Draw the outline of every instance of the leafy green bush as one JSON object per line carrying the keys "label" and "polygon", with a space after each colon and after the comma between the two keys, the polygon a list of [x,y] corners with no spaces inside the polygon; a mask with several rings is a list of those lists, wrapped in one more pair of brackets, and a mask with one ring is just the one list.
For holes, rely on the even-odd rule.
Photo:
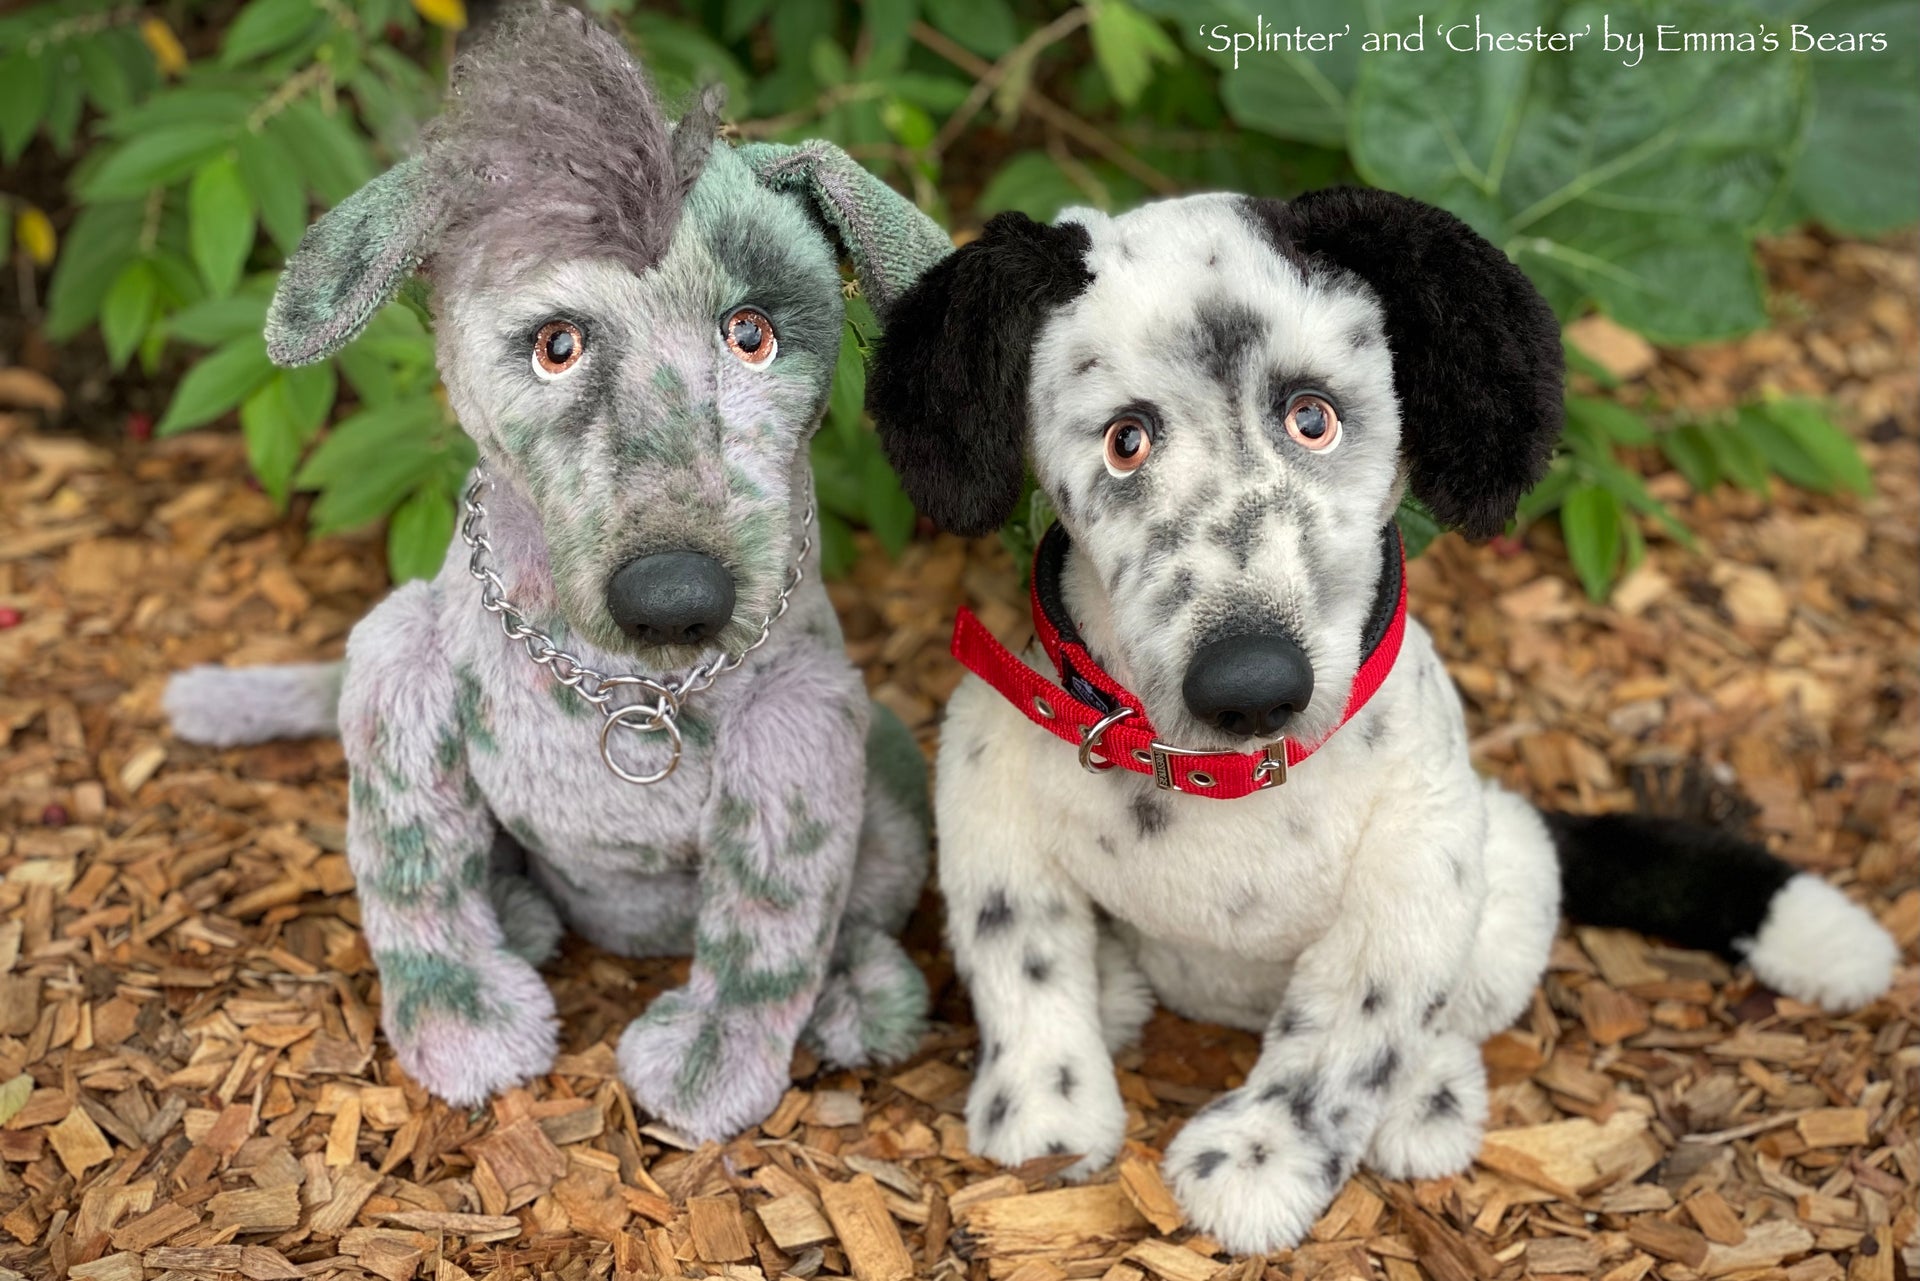
{"label": "leafy green bush", "polygon": [[[714,80],[727,84],[740,133],[757,138],[831,137],[942,217],[952,194],[972,219],[1013,208],[1047,219],[1068,203],[1113,208],[1186,189],[1228,188],[1276,196],[1355,177],[1448,207],[1508,250],[1567,319],[1594,308],[1663,343],[1724,338],[1766,323],[1754,236],[1813,218],[1846,233],[1872,233],[1920,219],[1920,172],[1887,159],[1912,155],[1920,92],[1910,51],[1920,39],[1920,9],[1898,0],[1756,0],[1748,7],[1683,0],[1445,0],[1437,6],[1410,0],[1091,0],[1081,5],[1005,0],[684,0],[670,11],[625,0],[588,0],[627,30],[670,96]],[[316,530],[347,528],[388,514],[395,577],[433,572],[452,527],[457,484],[472,455],[438,400],[421,300],[395,306],[332,363],[297,372],[270,369],[258,333],[274,270],[309,218],[401,153],[434,100],[448,36],[419,15],[458,25],[459,0],[246,0],[201,58],[185,59],[165,26],[108,0],[55,0],[0,19],[0,156],[11,162],[37,132],[65,151],[90,135],[71,181],[80,212],[65,236],[48,301],[47,333],[58,340],[97,324],[112,360],[156,369],[171,343],[206,350],[181,381],[160,430],[187,430],[237,411],[256,473],[276,500],[311,490]],[[1852,445],[1810,405],[1763,401],[1722,422],[1667,421],[1606,400],[1574,399],[1565,451],[1521,518],[1558,517],[1583,584],[1598,597],[1640,549],[1640,515],[1684,539],[1686,530],[1643,488],[1625,453],[1655,445],[1696,485],[1766,486],[1769,474],[1815,488],[1863,484]],[[831,409],[814,447],[830,571],[847,563],[852,525],[865,525],[897,551],[914,519],[859,412],[873,318],[857,301],[850,314]],[[1877,30],[1889,33],[1887,53],[1663,54],[1649,50],[1634,67],[1590,44],[1576,55],[1462,55],[1439,49],[1441,26],[1478,16],[1489,29],[1702,30]],[[1321,55],[1220,52],[1218,31],[1248,31],[1263,17],[1267,27],[1350,32]],[[1426,52],[1362,51],[1362,34],[1416,30]],[[1421,546],[1432,524],[1410,507],[1402,524]],[[1027,538],[1030,507],[1009,532]]]}

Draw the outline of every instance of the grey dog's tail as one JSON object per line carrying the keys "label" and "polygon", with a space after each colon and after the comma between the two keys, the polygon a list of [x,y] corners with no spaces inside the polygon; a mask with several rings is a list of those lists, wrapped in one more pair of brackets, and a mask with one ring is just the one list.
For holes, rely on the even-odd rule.
{"label": "grey dog's tail", "polygon": [[1888,989],[1899,957],[1897,945],[1871,914],[1816,875],[1798,870],[1760,846],[1724,828],[1686,818],[1643,814],[1578,815],[1544,812],[1561,868],[1564,912],[1578,923],[1635,930],[1746,962],[1763,982],[1783,994],[1833,1010],[1852,1010],[1873,1001]]}
{"label": "grey dog's tail", "polygon": [[335,734],[343,666],[342,662],[311,664],[287,664],[242,668],[201,665],[176,674],[167,683],[163,704],[176,736],[188,742],[224,747],[283,739]]}

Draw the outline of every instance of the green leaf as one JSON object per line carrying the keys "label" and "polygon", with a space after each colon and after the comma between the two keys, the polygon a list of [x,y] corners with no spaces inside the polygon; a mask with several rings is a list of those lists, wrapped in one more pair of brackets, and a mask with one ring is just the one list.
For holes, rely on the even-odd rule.
{"label": "green leaf", "polygon": [[217,157],[198,169],[189,188],[190,243],[194,260],[214,296],[225,296],[234,290],[253,245],[255,232],[253,204],[237,160],[230,154]]}
{"label": "green leaf", "polygon": [[897,558],[911,541],[917,520],[917,514],[910,499],[905,495],[895,475],[873,437],[868,434],[864,469],[865,513],[866,522],[890,555]]}
{"label": "green leaf", "polygon": [[1647,445],[1654,443],[1654,433],[1641,415],[1615,402],[1588,397],[1568,396],[1565,401],[1569,421],[1577,421],[1617,444],[1631,446]]}
{"label": "green leaf", "polygon": [[836,363],[836,370],[830,393],[828,422],[847,438],[849,433],[859,431],[866,384],[866,364],[859,347],[855,326],[850,322],[843,326],[842,340]]}
{"label": "green leaf", "polygon": [[1910,162],[1920,149],[1920,33],[1920,7],[1907,0],[1819,0],[1792,5],[1793,17],[1817,33],[1881,33],[1886,47],[1807,51],[1814,107],[1792,176],[1793,212],[1851,236],[1878,234],[1920,220],[1920,166]]}
{"label": "green leaf", "polygon": [[139,254],[139,243],[144,209],[138,202],[94,204],[82,211],[65,237],[48,290],[47,338],[60,342],[72,337],[96,318],[105,295],[127,263]]}
{"label": "green leaf", "polygon": [[205,424],[236,406],[275,372],[266,355],[264,339],[256,333],[232,340],[194,365],[181,380],[168,407],[156,429],[159,435],[167,436]]}
{"label": "green leaf", "polygon": [[1515,519],[1520,526],[1526,526],[1558,508],[1569,491],[1579,478],[1569,458],[1563,454],[1555,460],[1545,477],[1524,496],[1517,506]]}
{"label": "green leaf", "polygon": [[1684,476],[1696,492],[1706,493],[1719,484],[1722,478],[1722,472],[1711,443],[1700,424],[1684,423],[1657,435],[1656,442],[1669,463]]}
{"label": "green leaf", "polygon": [[309,218],[309,202],[306,188],[299,171],[285,153],[259,134],[245,133],[238,139],[237,154],[241,175],[257,209],[261,223],[283,253],[291,255],[304,233]]}
{"label": "green leaf", "polygon": [[455,520],[455,505],[452,497],[436,485],[419,488],[393,512],[388,529],[388,556],[391,579],[396,584],[415,578],[431,579],[439,572],[453,535]]}
{"label": "green leaf", "polygon": [[1579,484],[1568,492],[1559,510],[1559,517],[1570,559],[1589,597],[1597,602],[1605,598],[1618,572],[1622,548],[1622,515],[1618,500],[1610,491],[1597,485]]}
{"label": "green leaf", "polygon": [[323,15],[312,0],[251,0],[227,28],[222,47],[220,61],[223,66],[231,68],[247,61],[288,47],[309,33]]}
{"label": "green leaf", "polygon": [[1567,55],[1451,53],[1442,31],[1456,22],[1507,31],[1609,29],[1653,33],[1662,25],[1684,32],[1724,29],[1724,11],[1700,0],[1514,0],[1483,17],[1477,0],[1448,0],[1436,7],[1409,0],[1377,0],[1378,30],[1406,30],[1424,14],[1430,48],[1426,53],[1365,56],[1348,107],[1352,161],[1367,182],[1446,207],[1514,256],[1564,314],[1594,301],[1618,321],[1664,342],[1727,337],[1766,323],[1764,295],[1749,243],[1783,185],[1809,108],[1802,63],[1793,53],[1691,53],[1633,66],[1592,46]]}
{"label": "green leaf", "polygon": [[931,25],[977,55],[990,59],[997,59],[1013,49],[1019,38],[1015,17],[1007,0],[925,0],[925,14]]}
{"label": "green leaf", "polygon": [[329,114],[311,101],[301,100],[290,104],[266,125],[266,136],[271,144],[282,147],[298,163],[309,187],[328,207],[337,204],[366,184],[375,174],[374,162],[367,142],[340,110]]}
{"label": "green leaf", "polygon": [[20,49],[0,63],[0,160],[10,165],[18,158],[40,123],[47,100],[47,77],[43,59]]}
{"label": "green leaf", "polygon": [[999,212],[1015,210],[1043,222],[1051,221],[1061,208],[1087,203],[1087,197],[1045,152],[1027,151],[1016,155],[1003,166],[982,191],[976,203],[976,212],[983,218]]}
{"label": "green leaf", "polygon": [[408,397],[356,414],[338,424],[300,468],[295,479],[296,488],[321,490],[310,516],[316,533],[324,534],[361,526],[385,516],[425,481],[443,472],[446,452],[455,447],[456,434],[447,422],[443,405],[431,394]]}
{"label": "green leaf", "polygon": [[136,259],[124,267],[101,304],[100,325],[112,369],[118,370],[122,367],[145,335],[152,319],[158,287],[152,266],[144,260]]}
{"label": "green leaf", "polygon": [[[1862,495],[1871,495],[1874,490],[1872,475],[1853,440],[1835,424],[1820,404],[1804,400],[1772,399],[1761,403],[1760,415],[1779,429],[1816,465],[1828,483],[1815,488],[1830,488],[1837,484]],[[1775,469],[1797,484],[1803,483],[1777,465]],[[1745,425],[1748,418],[1743,414],[1741,422]]]}
{"label": "green leaf", "polygon": [[1154,76],[1154,63],[1173,63],[1179,60],[1179,50],[1158,24],[1122,0],[1090,0],[1090,31],[1097,62],[1115,97],[1128,106],[1136,102]]}
{"label": "green leaf", "polygon": [[1406,555],[1409,559],[1420,556],[1445,531],[1429,510],[1416,498],[1409,494],[1403,498],[1394,517],[1399,527]]}
{"label": "green leaf", "polygon": [[110,40],[97,36],[72,42],[80,65],[80,79],[84,82],[85,93],[102,112],[111,113],[126,110],[133,102],[133,85],[125,67],[113,53]]}
{"label": "green leaf", "polygon": [[277,505],[284,507],[294,471],[298,464],[304,442],[286,391],[284,373],[277,373],[242,402],[239,415],[251,468],[265,491]]}
{"label": "green leaf", "polygon": [[167,321],[167,330],[174,336],[186,342],[203,346],[217,345],[243,336],[262,332],[270,294],[251,285],[246,290],[228,297],[207,299],[172,315]]}
{"label": "green leaf", "polygon": [[89,203],[142,198],[155,186],[168,186],[198,169],[201,165],[231,145],[235,131],[230,125],[211,123],[193,123],[161,127],[131,137],[116,147],[79,183],[78,192]]}
{"label": "green leaf", "polygon": [[1704,435],[1722,472],[1741,488],[1763,495],[1769,492],[1769,464],[1753,439],[1736,425],[1715,424],[1704,427]]}
{"label": "green leaf", "polygon": [[[1341,147],[1348,142],[1348,109],[1360,68],[1358,7],[1347,0],[1296,0],[1280,9],[1257,0],[1232,0],[1195,6],[1190,0],[1135,0],[1143,10],[1170,18],[1190,49],[1219,70],[1219,97],[1236,123],[1275,137],[1327,147]],[[1299,28],[1311,33],[1347,33],[1329,42],[1326,51],[1254,50],[1251,45],[1257,28],[1270,32],[1276,27]]]}
{"label": "green leaf", "polygon": [[849,523],[831,511],[823,510],[819,513],[821,568],[822,576],[829,579],[841,579],[850,571],[857,559],[857,550]]}

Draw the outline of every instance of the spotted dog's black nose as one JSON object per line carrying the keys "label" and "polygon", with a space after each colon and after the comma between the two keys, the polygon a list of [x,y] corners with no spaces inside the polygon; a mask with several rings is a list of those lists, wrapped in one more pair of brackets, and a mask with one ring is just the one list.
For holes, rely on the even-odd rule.
{"label": "spotted dog's black nose", "polygon": [[1183,681],[1183,697],[1193,716],[1230,734],[1251,737],[1270,737],[1278,735],[1292,716],[1307,706],[1315,681],[1310,661],[1297,644],[1283,635],[1268,633],[1232,635],[1203,645],[1192,658]]}
{"label": "spotted dog's black nose", "polygon": [[712,639],[732,618],[735,601],[735,586],[729,571],[713,557],[693,551],[672,551],[650,554],[627,563],[612,575],[607,591],[607,605],[613,620],[628,636],[641,643],[659,645],[697,644]]}

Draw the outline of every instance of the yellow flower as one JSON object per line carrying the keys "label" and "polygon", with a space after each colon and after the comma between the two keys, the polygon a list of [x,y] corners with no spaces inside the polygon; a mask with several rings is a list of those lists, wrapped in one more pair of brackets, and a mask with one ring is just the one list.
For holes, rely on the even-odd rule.
{"label": "yellow flower", "polygon": [[180,74],[188,64],[187,55],[178,38],[166,21],[158,16],[149,16],[140,23],[140,34],[152,54],[159,69],[163,75],[172,76]]}
{"label": "yellow flower", "polygon": [[44,267],[53,261],[57,247],[57,236],[48,216],[38,208],[28,205],[21,210],[16,220],[15,234],[18,245],[35,264]]}
{"label": "yellow flower", "polygon": [[434,24],[455,31],[463,30],[467,24],[466,10],[464,0],[412,0],[413,6],[423,19]]}

